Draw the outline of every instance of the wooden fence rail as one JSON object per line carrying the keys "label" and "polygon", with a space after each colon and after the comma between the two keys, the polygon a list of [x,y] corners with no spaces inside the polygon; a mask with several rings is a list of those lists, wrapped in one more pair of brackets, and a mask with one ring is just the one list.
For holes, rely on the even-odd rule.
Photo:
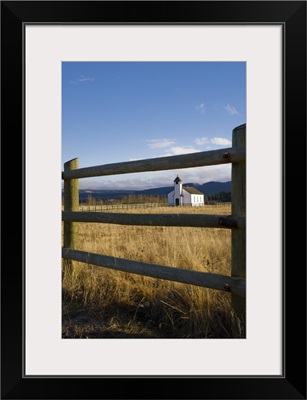
{"label": "wooden fence rail", "polygon": [[[62,257],[68,260],[79,261],[102,267],[163,279],[230,292],[232,296],[232,304],[235,312],[241,318],[245,318],[246,276],[246,196],[245,192],[246,184],[245,180],[246,156],[245,142],[246,132],[246,123],[233,129],[232,136],[233,148],[175,156],[103,165],[78,169],[78,159],[74,159],[65,163],[62,175],[64,182],[64,210],[61,217],[64,222],[64,246],[62,250]],[[79,201],[78,179],[90,177],[163,170],[178,169],[223,164],[232,162],[232,215],[176,214],[135,214],[96,212],[80,212]],[[178,268],[145,263],[81,251],[77,250],[77,228],[76,223],[88,222],[133,225],[156,226],[177,226],[211,228],[226,228],[232,230],[232,259],[231,276],[224,276],[217,274],[186,270]]]}
{"label": "wooden fence rail", "polygon": [[113,224],[131,225],[152,226],[197,227],[216,228],[245,229],[245,217],[235,217],[224,215],[182,214],[137,214],[115,213],[97,212],[93,213],[85,212],[64,212],[62,214],[62,221],[77,222],[104,223]]}
{"label": "wooden fence rail", "polygon": [[[165,207],[169,208],[170,206],[166,203],[121,203],[119,204],[105,204],[87,205],[87,204],[79,206],[79,211],[93,211],[98,212],[96,211],[111,210],[121,210],[147,208],[161,208]],[[219,207],[227,205],[231,205],[231,202],[223,202],[223,203],[201,204],[197,204],[197,207]],[[185,204],[180,207],[191,207],[193,204]]]}
{"label": "wooden fence rail", "polygon": [[165,266],[129,260],[121,258],[108,256],[63,248],[62,251],[62,257],[66,259],[78,261],[102,267],[136,274],[161,279],[179,282],[224,291],[230,291],[239,296],[245,296],[245,279],[235,278],[218,274],[207,273],[179,268]]}
{"label": "wooden fence rail", "polygon": [[80,205],[79,210],[80,211],[94,211],[113,210],[121,210],[145,208],[157,208],[168,207],[168,203],[141,203],[137,204],[129,203],[122,203],[118,204],[111,204],[89,205]]}
{"label": "wooden fence rail", "polygon": [[[79,206],[79,211],[92,211],[115,210],[129,210],[133,208],[161,208],[165,207],[169,208],[170,206],[166,203],[141,203],[137,204],[129,203],[122,203],[118,204],[97,204],[93,206],[85,204]],[[193,207],[220,207],[232,204],[229,202],[224,202],[222,203],[209,203],[193,205]],[[193,204],[185,204],[180,207],[191,207]]]}
{"label": "wooden fence rail", "polygon": [[102,176],[122,174],[141,172],[188,168],[194,167],[209,166],[244,161],[246,156],[245,151],[245,147],[233,147],[217,150],[200,152],[190,154],[149,159],[102,165],[77,169],[64,169],[62,176],[63,180]]}

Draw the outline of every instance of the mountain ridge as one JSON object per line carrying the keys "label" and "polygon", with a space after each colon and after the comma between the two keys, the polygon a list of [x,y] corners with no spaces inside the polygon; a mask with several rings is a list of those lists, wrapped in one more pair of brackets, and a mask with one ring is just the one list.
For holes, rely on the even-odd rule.
{"label": "mountain ridge", "polygon": [[[136,195],[152,195],[165,196],[173,190],[173,186],[169,186],[165,187],[160,187],[142,190],[133,190],[125,189],[127,190],[119,189],[108,190],[104,189],[80,189],[79,191],[82,196],[91,195],[95,197],[101,195],[109,197],[115,196],[118,197],[131,194]],[[231,192],[231,181],[223,182],[212,181],[201,184],[192,182],[184,184],[183,187],[193,187],[197,189],[201,192],[206,195],[213,195],[217,194],[221,192]]]}
{"label": "mountain ridge", "polygon": [[[206,195],[208,195],[212,194],[213,195],[222,192],[231,192],[231,181],[223,182],[211,181],[203,184],[193,183],[189,183],[183,184],[183,187],[193,187],[197,189],[201,192]],[[173,185],[168,187],[156,188],[144,190],[139,194],[145,194],[166,195],[171,191],[173,190]]]}

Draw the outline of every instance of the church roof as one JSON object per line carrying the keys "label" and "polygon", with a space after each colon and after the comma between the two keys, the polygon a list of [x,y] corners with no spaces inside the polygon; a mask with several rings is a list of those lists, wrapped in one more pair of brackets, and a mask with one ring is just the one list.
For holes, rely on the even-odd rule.
{"label": "church roof", "polygon": [[182,188],[186,191],[191,194],[195,194],[202,195],[204,194],[195,188],[193,187],[187,187],[183,186]]}

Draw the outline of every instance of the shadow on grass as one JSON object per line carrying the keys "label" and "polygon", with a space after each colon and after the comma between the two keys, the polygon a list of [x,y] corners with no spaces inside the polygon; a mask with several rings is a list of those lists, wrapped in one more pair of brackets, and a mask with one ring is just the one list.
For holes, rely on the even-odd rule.
{"label": "shadow on grass", "polygon": [[163,339],[177,338],[188,339],[245,338],[245,328],[238,328],[238,322],[234,316],[222,309],[217,309],[209,316],[193,314],[192,310],[185,308],[183,302],[179,303],[177,297],[172,304],[169,297],[165,299],[159,298],[150,302],[143,299],[130,303],[122,302],[106,302],[105,306],[96,306],[95,303],[87,304],[82,301],[82,297],[75,296],[72,298],[67,292],[63,291],[62,318],[62,339],[120,338]]}

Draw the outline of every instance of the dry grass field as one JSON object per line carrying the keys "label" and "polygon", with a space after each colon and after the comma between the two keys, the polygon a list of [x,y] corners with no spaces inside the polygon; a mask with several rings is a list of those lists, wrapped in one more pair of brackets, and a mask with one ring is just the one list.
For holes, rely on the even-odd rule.
{"label": "dry grass field", "polygon": [[[231,297],[229,293],[117,271],[75,262],[72,272],[66,267],[67,261],[63,259],[62,288],[62,338],[224,338],[245,337],[245,329],[235,316],[230,305]],[[185,227],[151,227],[90,223],[78,223],[79,244],[77,249],[86,251],[151,263],[208,272],[230,275],[231,259],[231,231],[226,229],[193,228]],[[120,210],[116,212],[144,213],[180,213],[231,214],[231,205],[217,207],[213,206],[197,207],[173,207],[142,209]]]}

